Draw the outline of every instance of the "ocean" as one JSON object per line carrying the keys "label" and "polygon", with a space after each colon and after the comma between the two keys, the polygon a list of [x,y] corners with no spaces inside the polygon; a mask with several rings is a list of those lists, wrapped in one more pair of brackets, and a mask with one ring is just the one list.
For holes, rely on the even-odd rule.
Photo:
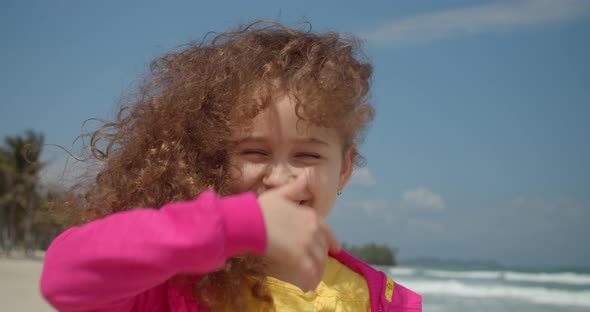
{"label": "ocean", "polygon": [[573,312],[590,311],[590,269],[554,270],[524,269],[469,269],[422,267],[381,267],[376,268],[385,272],[395,281],[421,294],[423,298],[423,310],[431,312],[480,311],[492,312],[507,311],[535,312],[556,311]]}

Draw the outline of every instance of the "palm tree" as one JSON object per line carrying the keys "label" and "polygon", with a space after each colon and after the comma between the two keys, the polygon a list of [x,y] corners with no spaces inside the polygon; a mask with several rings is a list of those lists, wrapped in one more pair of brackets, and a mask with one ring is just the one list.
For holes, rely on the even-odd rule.
{"label": "palm tree", "polygon": [[6,250],[5,241],[5,230],[7,222],[7,215],[8,209],[6,209],[9,195],[7,188],[7,182],[2,169],[8,161],[9,156],[7,151],[0,149],[0,250],[4,251]]}
{"label": "palm tree", "polygon": [[12,177],[14,179],[14,162],[12,158],[12,154],[6,149],[0,149],[0,245],[6,254],[10,255],[14,242],[13,240],[15,233],[12,226],[13,220],[12,216],[15,215],[15,206]]}
{"label": "palm tree", "polygon": [[37,195],[36,191],[37,187],[38,173],[42,166],[39,160],[44,140],[43,134],[35,132],[31,130],[27,130],[24,137],[19,136],[9,137],[5,138],[5,143],[9,150],[4,153],[4,159],[1,163],[0,171],[4,177],[6,192],[2,202],[4,207],[8,207],[7,224],[8,243],[5,249],[8,255],[14,247],[16,242],[19,208],[22,213],[22,223],[24,235],[24,245],[26,255],[31,255],[34,249],[33,245],[34,241],[32,228],[35,209],[34,205]]}

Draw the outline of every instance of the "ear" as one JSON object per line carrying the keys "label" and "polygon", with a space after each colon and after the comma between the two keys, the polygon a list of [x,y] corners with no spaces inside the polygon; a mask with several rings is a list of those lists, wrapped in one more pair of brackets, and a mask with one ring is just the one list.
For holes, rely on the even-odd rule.
{"label": "ear", "polygon": [[338,191],[342,191],[347,184],[351,177],[353,171],[354,163],[354,157],[357,152],[357,146],[358,145],[354,144],[344,152],[344,155],[341,167],[339,179]]}

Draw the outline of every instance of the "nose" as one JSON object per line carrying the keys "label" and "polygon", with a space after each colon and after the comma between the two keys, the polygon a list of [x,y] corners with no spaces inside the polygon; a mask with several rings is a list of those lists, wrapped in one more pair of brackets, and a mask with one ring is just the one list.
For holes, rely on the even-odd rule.
{"label": "nose", "polygon": [[293,167],[286,163],[277,163],[268,166],[266,170],[262,181],[266,189],[270,189],[281,186],[289,182],[297,177],[297,169]]}

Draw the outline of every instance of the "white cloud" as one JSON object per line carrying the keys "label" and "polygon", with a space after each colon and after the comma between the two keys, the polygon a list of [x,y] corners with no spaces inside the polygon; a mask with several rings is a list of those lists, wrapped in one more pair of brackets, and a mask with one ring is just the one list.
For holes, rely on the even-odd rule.
{"label": "white cloud", "polygon": [[402,199],[406,204],[410,204],[416,207],[421,208],[425,208],[435,210],[443,210],[446,205],[444,198],[440,194],[436,193],[425,187],[418,187],[416,189],[404,192],[402,195]]}
{"label": "white cloud", "polygon": [[425,187],[420,187],[405,192],[401,195],[401,199],[392,199],[388,200],[378,199],[369,199],[346,201],[348,200],[340,200],[337,205],[336,213],[342,216],[356,217],[363,216],[371,218],[381,219],[385,221],[391,221],[394,215],[398,219],[406,219],[415,212],[417,208],[426,211],[443,211],[446,207],[446,203],[442,195],[436,193]]}
{"label": "white cloud", "polygon": [[565,21],[587,14],[590,10],[590,1],[584,0],[529,0],[527,1],[509,1],[447,10],[408,17],[391,21],[365,35],[368,41],[379,44],[398,44],[434,41],[464,35],[492,32],[510,31],[516,29]]}
{"label": "white cloud", "polygon": [[365,167],[364,168],[360,168],[356,170],[354,170],[350,181],[351,185],[354,185],[364,187],[372,187],[376,185],[376,181],[369,169]]}

